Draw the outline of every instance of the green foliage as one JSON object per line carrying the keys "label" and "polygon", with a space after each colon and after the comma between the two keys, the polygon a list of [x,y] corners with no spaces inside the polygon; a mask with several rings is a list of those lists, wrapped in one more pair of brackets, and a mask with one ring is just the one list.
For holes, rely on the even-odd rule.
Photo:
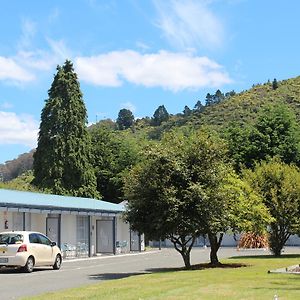
{"label": "green foliage", "polygon": [[274,91],[275,90],[278,88],[278,83],[275,77],[272,83],[272,87]]}
{"label": "green foliage", "polygon": [[49,97],[46,101],[41,116],[41,121],[37,148],[34,157],[34,184],[41,189],[46,189],[56,194],[68,194],[76,196],[95,197],[99,196],[96,190],[96,180],[92,166],[91,147],[91,140],[86,128],[87,118],[86,109],[83,100],[76,74],[70,61],[66,61],[62,67],[58,66],[57,71],[50,89],[48,93]]}
{"label": "green foliage", "polygon": [[298,163],[300,156],[300,130],[293,112],[285,105],[277,105],[273,106],[267,106],[263,108],[254,124],[242,126],[237,124],[229,127],[227,131],[227,137],[229,145],[229,151],[237,170],[243,165],[252,168],[256,161],[260,161],[277,156],[283,161],[287,163]]}
{"label": "green foliage", "polygon": [[126,132],[117,132],[102,126],[94,127],[91,131],[94,161],[94,166],[97,179],[97,189],[106,201],[115,202],[119,203],[124,200],[124,195],[123,191],[124,179],[130,168],[136,164],[139,158],[139,148],[142,144],[141,140],[138,144],[136,139],[131,136]]}
{"label": "green foliage", "polygon": [[279,256],[284,245],[291,234],[295,234],[300,232],[300,221],[299,217],[300,207],[300,171],[296,166],[284,164],[277,159],[274,159],[269,162],[263,162],[255,167],[254,171],[248,170],[244,170],[244,176],[245,178],[263,199],[264,203],[268,208],[273,219],[269,228],[270,232],[270,245],[273,252],[276,256]]}
{"label": "green foliage", "polygon": [[33,176],[33,172],[32,171],[28,171],[26,172],[14,179],[7,182],[1,182],[0,184],[0,188],[7,189],[25,191],[40,192],[37,188],[36,186],[32,185]]}
{"label": "green foliage", "polygon": [[[231,167],[226,161],[226,144],[214,134],[202,131],[186,135],[173,132],[164,136],[162,142],[146,152],[144,161],[132,170],[126,180],[125,193],[129,201],[126,217],[133,229],[143,232],[151,239],[169,238],[174,244],[176,249],[184,256],[189,254],[190,249],[184,249],[188,241],[191,241],[191,248],[195,238],[201,234],[209,234],[212,246],[212,239],[215,239],[218,233],[223,233],[231,228],[248,230],[251,226],[252,218],[263,226],[268,219],[268,215],[258,196],[250,193],[250,188],[241,182],[234,173]],[[220,245],[221,239],[217,242],[213,259],[217,259],[216,252]],[[178,246],[182,248],[180,252],[177,248]],[[245,219],[241,218],[241,212]]]}
{"label": "green foliage", "polygon": [[250,124],[257,119],[257,114],[264,106],[273,104],[274,105],[283,103],[289,106],[289,108],[295,112],[297,120],[300,121],[300,77],[289,79],[278,82],[278,88],[274,90],[271,84],[268,83],[256,85],[251,89],[237,93],[233,91],[225,94],[225,99],[219,103],[214,105],[206,106],[204,111],[196,117],[194,115],[187,119],[187,123],[198,129],[202,125],[212,125],[219,131],[220,131],[227,127],[229,123],[236,122],[243,124]]}
{"label": "green foliage", "polygon": [[192,111],[186,104],[183,111],[183,115],[186,116],[187,116],[191,115]]}
{"label": "green foliage", "polygon": [[124,130],[132,127],[134,123],[134,116],[132,112],[128,109],[121,109],[118,114],[118,117],[116,121],[118,129],[120,130]]}
{"label": "green foliage", "polygon": [[154,126],[158,126],[165,122],[169,119],[169,114],[166,109],[164,105],[160,105],[155,111],[152,120],[152,125]]}
{"label": "green foliage", "polygon": [[195,105],[194,107],[194,111],[196,112],[200,112],[201,113],[204,109],[204,104],[203,106],[200,100],[198,100]]}

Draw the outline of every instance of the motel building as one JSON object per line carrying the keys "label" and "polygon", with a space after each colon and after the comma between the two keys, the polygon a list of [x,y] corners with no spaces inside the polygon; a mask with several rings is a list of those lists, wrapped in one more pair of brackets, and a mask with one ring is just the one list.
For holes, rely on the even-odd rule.
{"label": "motel building", "polygon": [[89,257],[104,254],[113,254],[128,253],[134,251],[144,251],[144,245],[143,236],[135,232],[130,230],[129,224],[123,221],[122,214],[125,210],[124,205],[111,203],[94,199],[65,196],[0,189],[0,232],[16,230],[37,231],[45,234],[59,245],[65,258],[78,257]]}

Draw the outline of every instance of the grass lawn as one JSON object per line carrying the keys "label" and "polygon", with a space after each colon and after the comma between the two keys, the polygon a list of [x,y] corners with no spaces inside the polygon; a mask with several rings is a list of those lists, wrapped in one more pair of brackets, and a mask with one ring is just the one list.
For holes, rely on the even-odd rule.
{"label": "grass lawn", "polygon": [[107,300],[112,299],[124,300],[139,299],[207,299],[211,300],[216,299],[256,299],[274,299],[274,295],[277,294],[280,300],[289,299],[300,299],[300,275],[282,274],[267,274],[268,270],[280,268],[298,264],[300,263],[300,255],[285,255],[280,258],[275,258],[271,256],[239,257],[223,260],[222,263],[232,263],[247,264],[247,267],[235,268],[224,268],[184,271],[170,271],[155,273],[147,275],[137,275],[126,278],[108,281],[103,281],[96,284],[86,286],[61,292],[44,294],[38,297],[26,298],[27,299],[49,299],[53,300],[70,299],[103,299]]}

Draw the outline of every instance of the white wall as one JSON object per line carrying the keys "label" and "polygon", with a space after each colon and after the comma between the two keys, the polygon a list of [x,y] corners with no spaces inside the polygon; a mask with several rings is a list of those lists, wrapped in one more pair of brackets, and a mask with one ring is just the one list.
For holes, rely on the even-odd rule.
{"label": "white wall", "polygon": [[40,232],[44,234],[46,234],[46,220],[47,214],[35,213],[31,213],[31,229],[32,231],[36,231]]}
{"label": "white wall", "polygon": [[[0,211],[0,232],[3,231],[7,231],[13,229],[11,228],[12,222],[12,213],[10,212],[4,211]],[[5,229],[5,221],[7,221],[8,227],[9,225],[8,229]]]}

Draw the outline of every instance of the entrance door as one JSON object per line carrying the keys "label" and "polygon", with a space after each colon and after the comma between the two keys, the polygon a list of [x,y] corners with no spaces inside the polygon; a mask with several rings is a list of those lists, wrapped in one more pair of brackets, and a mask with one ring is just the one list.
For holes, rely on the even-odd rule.
{"label": "entrance door", "polygon": [[97,220],[96,225],[96,252],[99,253],[114,253],[114,224],[113,220]]}
{"label": "entrance door", "polygon": [[59,217],[48,217],[46,221],[46,234],[50,240],[56,242],[58,246],[60,243],[59,226]]}
{"label": "entrance door", "polygon": [[142,250],[140,248],[140,236],[138,232],[134,231],[130,231],[131,245],[130,250],[133,251],[138,251]]}

